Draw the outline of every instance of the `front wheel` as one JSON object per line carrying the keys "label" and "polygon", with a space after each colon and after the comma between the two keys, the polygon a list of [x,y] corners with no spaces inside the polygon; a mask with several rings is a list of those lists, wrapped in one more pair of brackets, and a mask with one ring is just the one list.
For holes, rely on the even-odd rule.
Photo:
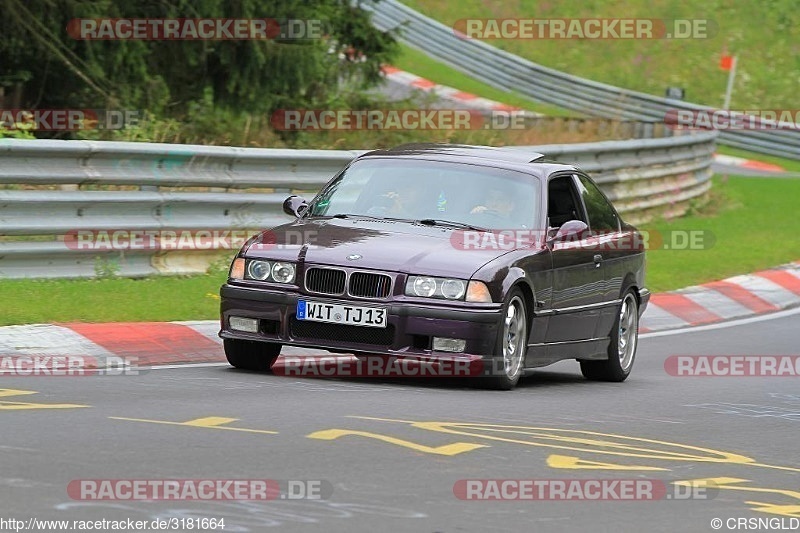
{"label": "front wheel", "polygon": [[269,371],[272,365],[279,355],[282,347],[281,344],[235,339],[224,339],[223,342],[225,354],[228,361],[232,366],[241,369],[257,371]]}
{"label": "front wheel", "polygon": [[519,289],[513,289],[509,294],[503,307],[503,319],[496,343],[495,358],[487,361],[492,367],[487,372],[491,375],[481,378],[481,384],[487,388],[502,390],[511,390],[516,386],[523,372],[525,356],[527,351],[528,329],[528,321],[526,308],[522,293]]}
{"label": "front wheel", "polygon": [[608,359],[596,361],[592,360],[580,361],[581,371],[585,378],[597,381],[622,382],[629,376],[634,362],[638,339],[638,301],[632,290],[628,290],[623,297],[618,315],[610,334],[610,341],[608,351]]}

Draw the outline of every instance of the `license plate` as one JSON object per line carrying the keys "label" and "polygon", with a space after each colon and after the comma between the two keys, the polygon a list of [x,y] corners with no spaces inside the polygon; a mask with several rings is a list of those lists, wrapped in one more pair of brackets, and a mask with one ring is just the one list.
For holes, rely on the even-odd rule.
{"label": "license plate", "polygon": [[302,320],[382,328],[386,328],[386,309],[380,308],[346,305],[298,300],[297,305],[296,316],[298,320]]}

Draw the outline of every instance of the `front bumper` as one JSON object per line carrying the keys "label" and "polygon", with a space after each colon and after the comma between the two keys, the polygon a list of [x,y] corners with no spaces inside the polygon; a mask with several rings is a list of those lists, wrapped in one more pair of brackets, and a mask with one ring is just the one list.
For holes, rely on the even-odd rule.
{"label": "front bumper", "polygon": [[[303,295],[296,292],[285,292],[272,289],[254,288],[226,284],[221,287],[221,329],[219,335],[225,339],[255,340],[309,348],[319,348],[330,351],[363,354],[377,354],[425,358],[438,357],[479,359],[494,354],[498,328],[501,322],[501,304],[489,304],[474,308],[392,301],[378,302],[371,300],[349,299]],[[387,328],[373,328],[304,321],[299,321],[295,318],[297,302],[301,298],[320,302],[381,307],[387,309]],[[433,351],[431,342],[433,336],[462,339],[466,341],[465,351],[456,353]],[[258,333],[250,333],[229,329],[229,316],[238,316],[259,319]]]}

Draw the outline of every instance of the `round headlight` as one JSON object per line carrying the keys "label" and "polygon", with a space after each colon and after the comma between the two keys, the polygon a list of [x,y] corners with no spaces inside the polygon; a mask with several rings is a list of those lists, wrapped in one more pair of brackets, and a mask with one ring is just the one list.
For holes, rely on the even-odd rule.
{"label": "round headlight", "polygon": [[414,280],[413,287],[414,293],[418,296],[426,297],[430,297],[435,293],[436,287],[436,283],[434,278],[428,277],[418,277]]}
{"label": "round headlight", "polygon": [[441,290],[442,294],[445,298],[452,299],[460,299],[464,295],[466,287],[464,282],[460,280],[450,279],[442,281]]}
{"label": "round headlight", "polygon": [[269,262],[257,260],[250,260],[248,266],[248,277],[258,280],[265,280],[269,277],[271,266]]}
{"label": "round headlight", "polygon": [[272,277],[274,281],[281,283],[289,283],[293,281],[295,276],[295,268],[293,264],[289,263],[275,263],[272,268]]}

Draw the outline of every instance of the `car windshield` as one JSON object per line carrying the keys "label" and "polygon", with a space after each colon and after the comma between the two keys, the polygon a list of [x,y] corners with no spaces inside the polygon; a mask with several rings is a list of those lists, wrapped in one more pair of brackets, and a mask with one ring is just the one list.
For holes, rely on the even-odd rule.
{"label": "car windshield", "polygon": [[431,220],[454,223],[490,229],[534,228],[540,206],[538,180],[529,174],[503,169],[459,163],[391,158],[357,160],[312,201],[309,216],[326,216],[347,215],[414,220]]}

